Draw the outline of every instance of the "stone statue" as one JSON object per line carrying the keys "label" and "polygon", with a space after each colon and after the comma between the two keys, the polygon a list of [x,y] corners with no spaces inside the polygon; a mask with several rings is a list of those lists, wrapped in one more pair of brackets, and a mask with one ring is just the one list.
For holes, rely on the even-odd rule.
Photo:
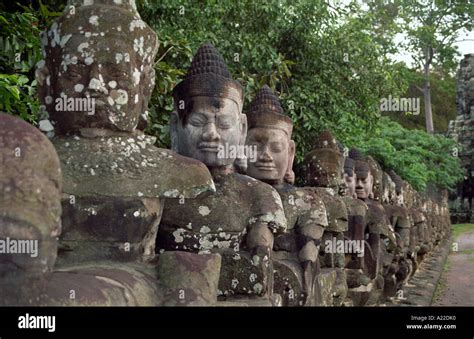
{"label": "stone statue", "polygon": [[65,268],[52,271],[57,258],[58,238],[61,232],[61,194],[62,182],[60,164],[56,151],[50,141],[38,130],[24,121],[8,115],[0,114],[0,159],[2,159],[0,177],[0,238],[8,243],[7,247],[1,246],[2,250],[0,257],[0,304],[9,306],[78,305],[123,305],[159,305],[162,295],[152,274],[129,269],[109,263]]}
{"label": "stone statue", "polygon": [[241,151],[247,134],[247,122],[246,115],[242,113],[243,91],[240,84],[233,80],[221,55],[211,44],[207,43],[199,48],[184,80],[177,85],[174,90],[175,110],[171,118],[171,133],[172,149],[178,153],[202,161],[210,171],[216,187],[215,193],[193,199],[172,199],[165,206],[157,240],[157,249],[161,251],[186,251],[198,253],[220,253],[222,257],[222,266],[219,284],[219,295],[226,300],[239,295],[271,297],[272,285],[271,251],[275,235],[281,234],[286,228],[286,221],[279,194],[269,185],[236,172],[236,158],[241,162],[245,158]]}
{"label": "stone statue", "polygon": [[[390,288],[390,293],[385,286],[384,296],[386,296],[394,293],[396,282],[395,273],[398,268],[396,264],[397,259],[395,251],[396,249],[396,240],[394,232],[390,225],[385,211],[379,201],[381,200],[381,190],[382,176],[379,165],[375,163],[374,159],[369,159],[356,149],[352,149],[349,156],[355,160],[355,169],[357,180],[356,189],[356,193],[359,199],[363,200],[368,205],[366,237],[369,243],[374,259],[373,263],[368,263],[372,278],[376,280],[374,286],[373,297],[376,304],[382,296],[377,296],[377,290],[383,290],[386,282]],[[373,190],[375,178],[377,178],[379,188],[375,191]]]}
{"label": "stone statue", "polygon": [[383,212],[383,221],[381,224],[382,233],[381,234],[383,259],[384,292],[384,298],[390,298],[394,297],[397,290],[397,274],[400,270],[401,251],[401,247],[399,247],[396,238],[396,234],[383,204],[383,171],[379,163],[369,155],[366,158],[373,174],[374,181],[373,190],[373,198],[379,207]]}
{"label": "stone statue", "polygon": [[[321,239],[325,228],[328,224],[325,207],[321,199],[310,189],[296,187],[291,184],[294,178],[292,170],[295,153],[295,143],[291,138],[293,126],[292,120],[285,114],[276,96],[266,84],[259,91],[250,106],[247,116],[249,127],[246,144],[250,148],[254,147],[257,152],[256,161],[249,161],[247,175],[272,185],[280,195],[284,209],[288,227],[287,232],[275,238],[273,258],[278,260],[274,260],[274,267],[276,272],[274,292],[283,296],[284,305],[318,304],[318,289],[313,287],[319,268],[318,256]],[[300,262],[302,271],[295,266],[293,262]]]}
{"label": "stone statue", "polygon": [[407,209],[403,205],[403,199],[398,199],[398,195],[401,191],[400,181],[401,179],[394,171],[390,171],[390,174],[383,172],[383,191],[382,204],[384,208],[391,225],[395,232],[397,244],[399,251],[399,268],[396,274],[396,290],[399,290],[406,282],[412,271],[412,266],[409,254],[409,246],[410,220]]}
{"label": "stone statue", "polygon": [[[46,137],[38,130],[20,119],[0,113],[0,240],[5,241],[10,240],[11,247],[3,243],[0,259],[0,305],[35,305],[43,300],[38,299],[45,289],[47,275],[51,273],[56,259],[57,245],[57,238],[61,230],[60,216],[61,212],[60,198],[61,186],[61,173],[57,156],[54,148]],[[18,245],[18,241],[23,241],[30,250],[30,253],[20,253]]]}
{"label": "stone statue", "polygon": [[344,246],[337,246],[337,244],[344,244],[344,232],[348,232],[348,215],[345,203],[338,195],[340,187],[343,183],[343,171],[344,159],[343,155],[339,152],[336,140],[332,135],[330,131],[326,130],[319,134],[312,151],[306,155],[303,164],[303,174],[307,185],[312,187],[316,194],[321,197],[326,207],[328,222],[328,226],[325,230],[321,248],[322,254],[321,267],[334,268],[338,273],[338,279],[337,290],[334,292],[336,296],[336,305],[342,305],[347,294],[347,285],[344,271],[345,263],[345,251]]}
{"label": "stone statue", "polygon": [[[142,287],[135,286],[136,292],[156,285],[156,267],[146,263],[155,259],[155,240],[162,213],[165,198],[193,198],[204,192],[213,192],[214,186],[209,171],[201,162],[153,146],[155,138],[143,134],[147,107],[154,84],[154,59],[158,46],[157,36],[151,28],[140,19],[133,0],[116,1],[106,0],[71,1],[63,13],[42,36],[45,61],[38,62],[37,75],[40,99],[57,134],[52,141],[59,155],[64,181],[62,200],[62,218],[63,230],[60,242],[57,270],[77,270],[83,272],[106,272],[108,267],[120,266],[120,272],[110,273],[112,280],[114,274],[122,277],[122,284],[126,277],[144,274],[151,277]],[[135,301],[138,305],[153,304],[153,298],[145,293],[145,297]],[[92,285],[93,292],[99,291]]]}
{"label": "stone statue", "polygon": [[[63,223],[64,227],[62,241],[68,260],[79,260],[105,258],[128,260],[154,256],[154,240],[160,219],[163,200],[159,197],[193,197],[206,190],[212,190],[212,180],[206,168],[201,163],[152,146],[155,140],[137,129],[141,115],[145,114],[149,98],[154,85],[154,74],[153,63],[158,46],[156,34],[140,18],[134,7],[134,1],[124,1],[117,5],[112,1],[100,0],[92,4],[73,2],[76,6],[73,12],[67,6],[62,16],[43,35],[45,61],[40,62],[37,73],[41,100],[45,105],[58,135],[53,141],[60,158],[64,176]],[[91,104],[93,111],[78,110],[87,106],[76,106],[77,98]],[[65,98],[72,99],[70,107],[58,105]]]}
{"label": "stone statue", "polygon": [[365,236],[367,224],[366,220],[368,207],[362,200],[358,199],[355,191],[356,187],[357,178],[355,170],[355,161],[347,156],[344,163],[344,178],[346,185],[346,190],[341,197],[345,204],[348,212],[348,230],[344,236],[356,245],[364,249],[361,253],[350,253],[346,254],[346,273],[349,290],[348,294],[352,302],[356,306],[364,306],[370,296],[372,288],[372,280],[364,259],[365,255],[370,256],[370,251],[365,251]]}

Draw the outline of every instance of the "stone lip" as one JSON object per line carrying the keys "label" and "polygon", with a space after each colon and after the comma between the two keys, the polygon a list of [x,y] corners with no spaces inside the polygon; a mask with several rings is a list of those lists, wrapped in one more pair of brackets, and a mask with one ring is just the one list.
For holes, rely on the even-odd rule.
{"label": "stone lip", "polygon": [[64,180],[64,193],[80,197],[91,196],[122,197],[167,198],[194,198],[204,192],[215,192],[214,182],[206,166],[199,161],[179,155],[170,150],[153,147],[154,138],[146,135],[140,136],[119,136],[95,138],[81,138],[77,136],[56,137],[53,141],[61,161]]}

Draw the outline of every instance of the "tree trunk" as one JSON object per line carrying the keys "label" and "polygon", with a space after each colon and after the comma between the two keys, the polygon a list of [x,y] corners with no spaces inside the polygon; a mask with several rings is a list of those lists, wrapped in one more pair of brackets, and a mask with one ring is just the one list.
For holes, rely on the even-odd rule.
{"label": "tree trunk", "polygon": [[427,133],[432,134],[434,133],[434,129],[433,122],[431,102],[430,82],[429,78],[430,72],[430,65],[432,58],[429,48],[425,56],[424,75],[425,81],[423,91],[424,97],[425,115],[426,127]]}

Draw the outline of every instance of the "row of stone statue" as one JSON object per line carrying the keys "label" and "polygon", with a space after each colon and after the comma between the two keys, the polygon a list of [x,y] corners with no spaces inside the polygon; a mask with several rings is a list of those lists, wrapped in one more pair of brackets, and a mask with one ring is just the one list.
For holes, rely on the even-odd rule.
{"label": "row of stone statue", "polygon": [[[6,250],[0,254],[0,304],[7,305],[196,305],[306,306],[376,305],[394,297],[416,270],[425,255],[449,234],[450,224],[446,202],[432,200],[415,191],[393,171],[386,173],[374,159],[352,148],[347,155],[328,130],[321,132],[303,163],[301,180],[306,187],[296,187],[293,166],[296,145],[292,138],[293,123],[270,88],[265,85],[256,95],[247,112],[243,113],[244,94],[241,85],[232,78],[222,57],[210,43],[199,48],[185,77],[173,90],[175,109],[170,120],[172,151],[153,146],[156,139],[143,133],[147,121],[146,110],[154,85],[154,60],[158,47],[157,35],[140,18],[132,0],[72,1],[64,12],[42,36],[45,60],[39,63],[36,75],[45,116],[54,128],[52,143],[34,126],[8,115],[0,114],[0,238],[13,245],[16,240],[38,241],[37,256]],[[82,100],[92,100],[94,112],[77,109]],[[58,100],[71,104],[57,106]]]}

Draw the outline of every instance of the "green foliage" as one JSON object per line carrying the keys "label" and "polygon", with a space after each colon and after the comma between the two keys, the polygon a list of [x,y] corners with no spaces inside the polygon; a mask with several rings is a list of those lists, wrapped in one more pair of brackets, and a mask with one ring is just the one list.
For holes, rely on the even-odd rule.
{"label": "green foliage", "polygon": [[[153,123],[147,132],[156,133],[167,131],[168,117],[172,110],[171,90],[182,77],[190,63],[194,52],[204,42],[211,41],[222,54],[235,78],[241,82],[245,89],[247,106],[261,85],[267,84],[279,93],[283,106],[295,122],[294,137],[298,145],[297,162],[301,161],[311,147],[312,141],[320,130],[328,127],[336,130],[341,134],[347,135],[371,128],[379,118],[378,108],[379,98],[390,93],[399,93],[407,86],[397,75],[396,70],[385,56],[370,33],[371,23],[367,18],[368,14],[357,16],[345,11],[331,10],[324,2],[304,1],[274,1],[258,3],[251,1],[191,2],[174,0],[161,3],[138,1],[139,10],[143,19],[156,30],[162,44],[159,53],[160,62],[156,64],[157,78],[157,88],[153,97],[151,113]],[[168,146],[168,139],[159,136],[161,146]],[[358,8],[352,5],[351,9],[359,14]]]}
{"label": "green foliage", "polygon": [[[169,147],[169,116],[173,109],[172,89],[183,77],[198,47],[206,41],[211,41],[223,55],[233,76],[243,85],[245,92],[245,110],[259,88],[266,83],[279,94],[283,107],[295,122],[293,139],[297,142],[296,166],[300,164],[305,154],[311,149],[314,139],[322,129],[329,128],[347,146],[357,146],[371,154],[387,168],[393,168],[416,188],[423,189],[429,181],[444,187],[452,187],[461,173],[456,158],[449,156],[453,143],[445,138],[427,135],[420,131],[410,131],[379,115],[380,97],[403,96],[414,81],[413,75],[405,66],[392,62],[386,55],[393,50],[392,38],[399,30],[393,18],[397,9],[391,8],[381,17],[377,11],[362,11],[354,1],[346,7],[331,8],[326,2],[305,0],[256,2],[249,0],[199,1],[171,0],[166,1],[136,0],[141,17],[159,34],[160,46],[155,63],[156,83],[149,107],[150,122],[146,132],[157,137],[157,146]],[[0,4],[1,39],[3,45],[8,38],[10,47],[0,50],[0,108],[31,122],[37,121],[38,105],[33,71],[35,63],[41,58],[38,34],[65,5],[57,0],[50,0],[43,3],[35,1],[29,6],[7,8]],[[452,94],[454,83],[442,80],[440,86],[444,92]]]}
{"label": "green foliage", "polygon": [[437,68],[443,69],[447,71],[453,71],[458,66],[455,57],[458,53],[455,43],[463,29],[472,30],[473,27],[474,7],[471,0],[457,0],[453,1],[435,0],[426,2],[409,0],[398,0],[400,8],[400,16],[403,20],[403,28],[409,38],[406,41],[403,45],[411,54],[416,63],[423,68],[426,62],[426,54],[428,50],[433,59],[432,64]]}
{"label": "green foliage", "polygon": [[[457,114],[456,101],[456,79],[451,74],[447,73],[440,69],[436,69],[431,74],[430,80],[433,118],[435,132],[440,133],[445,133],[448,127],[449,121],[455,119]],[[407,114],[403,114],[396,112],[385,114],[406,128],[411,129],[425,129],[425,125],[424,106],[423,94],[421,90],[424,82],[423,75],[421,72],[411,69],[405,68],[403,76],[410,84],[407,91],[401,96],[407,98],[420,98],[420,115]]]}
{"label": "green foliage", "polygon": [[16,9],[23,12],[7,12],[1,8],[0,13],[0,110],[18,116],[31,123],[36,123],[38,119],[39,103],[36,92],[36,82],[34,78],[34,69],[37,62],[42,58],[39,34],[58,13],[52,12],[40,2],[27,6],[17,5]]}
{"label": "green foliage", "polygon": [[384,116],[370,136],[366,134],[354,135],[347,139],[341,139],[347,147],[356,147],[375,158],[386,170],[393,169],[416,189],[420,191],[424,191],[428,183],[434,183],[441,188],[452,188],[463,178],[464,172],[456,155],[456,149],[460,149],[453,140],[439,135],[431,135],[422,130],[409,130],[404,128],[399,124]]}

